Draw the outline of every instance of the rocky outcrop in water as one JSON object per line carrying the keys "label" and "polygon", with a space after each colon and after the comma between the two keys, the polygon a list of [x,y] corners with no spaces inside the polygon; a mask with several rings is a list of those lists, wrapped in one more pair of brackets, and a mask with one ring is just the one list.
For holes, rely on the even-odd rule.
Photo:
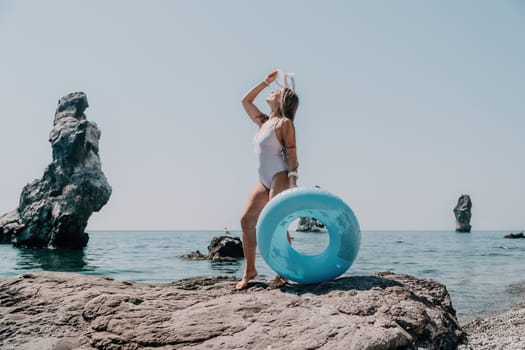
{"label": "rocky outcrop in water", "polygon": [[239,237],[224,235],[226,236],[218,236],[213,238],[208,247],[208,255],[210,259],[217,259],[230,258],[239,259],[244,257],[242,243]]}
{"label": "rocky outcrop in water", "polygon": [[239,237],[232,236],[228,235],[219,236],[213,237],[208,247],[208,255],[204,255],[198,250],[182,256],[183,258],[193,260],[203,260],[208,259],[215,260],[219,260],[242,259],[244,256],[242,242]]}
{"label": "rocky outcrop in water", "polygon": [[145,284],[112,280],[105,277],[46,272],[42,273],[28,273],[18,277],[0,280],[0,348],[7,349],[229,349],[456,349],[464,334],[458,325],[448,292],[442,284],[405,275],[382,273],[371,276],[354,276],[314,285],[291,285],[267,292],[267,281],[257,280],[249,284],[249,288],[240,292],[234,292],[236,278],[223,277],[186,279],[170,284]]}
{"label": "rocky outcrop in water", "polygon": [[93,212],[99,211],[110,199],[111,189],[102,170],[99,155],[99,141],[101,133],[96,124],[87,120],[84,111],[88,106],[87,97],[83,92],[67,94],[59,100],[54,120],[54,125],[48,138],[52,146],[53,161],[45,170],[42,178],[25,186],[22,192],[18,208],[0,217],[0,233],[4,242],[9,241],[17,246],[40,247],[57,247],[80,248],[88,243],[88,235],[84,232],[89,218]]}
{"label": "rocky outcrop in water", "polygon": [[471,221],[471,211],[472,203],[469,195],[464,194],[459,197],[457,205],[454,209],[454,213],[456,218],[456,232],[470,232],[471,230],[470,219]]}
{"label": "rocky outcrop in water", "polygon": [[504,238],[513,239],[525,239],[525,235],[524,235],[523,231],[519,233],[510,233],[504,236]]}
{"label": "rocky outcrop in water", "polygon": [[323,223],[318,220],[314,218],[307,217],[303,217],[299,219],[298,225],[296,230],[300,232],[327,232],[327,231]]}

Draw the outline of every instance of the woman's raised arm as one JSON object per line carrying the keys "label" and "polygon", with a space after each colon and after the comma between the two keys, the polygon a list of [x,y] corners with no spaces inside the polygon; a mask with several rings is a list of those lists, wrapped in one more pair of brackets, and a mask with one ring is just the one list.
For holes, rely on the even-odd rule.
{"label": "woman's raised arm", "polygon": [[270,73],[266,75],[265,79],[256,85],[251,89],[242,97],[241,101],[244,108],[250,118],[259,126],[263,123],[263,119],[261,118],[265,115],[257,108],[253,102],[258,95],[261,91],[272,83],[277,77],[278,72],[279,71],[275,70]]}

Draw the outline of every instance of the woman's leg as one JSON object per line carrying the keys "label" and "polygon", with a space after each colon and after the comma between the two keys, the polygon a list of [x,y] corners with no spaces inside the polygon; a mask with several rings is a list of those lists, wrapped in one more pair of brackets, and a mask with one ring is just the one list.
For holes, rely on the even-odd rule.
{"label": "woman's leg", "polygon": [[243,276],[240,282],[236,285],[236,289],[239,290],[246,288],[249,281],[257,276],[257,271],[255,267],[256,247],[256,224],[261,211],[269,200],[269,190],[259,182],[254,188],[248,199],[245,209],[241,217],[241,225],[242,233],[243,249],[245,260],[245,266]]}
{"label": "woman's leg", "polygon": [[[270,191],[270,199],[277,195],[279,193],[285,190],[289,189],[289,180],[287,175],[287,171],[283,171],[275,174],[272,181],[272,185]],[[268,287],[268,289],[274,289],[279,288],[287,283],[286,279],[278,275],[277,275],[272,283]],[[287,236],[289,243],[291,242],[291,237]],[[287,234],[288,236],[288,231]]]}

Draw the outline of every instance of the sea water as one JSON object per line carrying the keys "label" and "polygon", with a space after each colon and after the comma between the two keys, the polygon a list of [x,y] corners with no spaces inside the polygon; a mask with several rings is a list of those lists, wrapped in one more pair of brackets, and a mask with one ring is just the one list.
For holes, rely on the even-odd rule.
{"label": "sea water", "polygon": [[[505,309],[525,299],[525,239],[503,239],[507,231],[493,231],[465,233],[429,231],[364,231],[358,257],[345,276],[368,275],[382,271],[390,271],[438,281],[446,285],[461,323]],[[15,276],[27,271],[64,271],[95,275],[105,275],[121,280],[156,283],[167,283],[189,277],[226,275],[241,278],[243,270],[244,261],[185,260],[180,256],[198,250],[206,255],[208,245],[213,237],[225,233],[220,231],[90,231],[90,240],[85,250],[77,251],[15,248],[9,245],[0,245],[0,277]],[[325,233],[312,233],[292,232],[294,248],[307,255],[319,252],[328,244],[329,235]],[[257,269],[261,278],[272,278],[275,274],[258,254]],[[235,236],[239,236],[240,232],[230,232]]]}

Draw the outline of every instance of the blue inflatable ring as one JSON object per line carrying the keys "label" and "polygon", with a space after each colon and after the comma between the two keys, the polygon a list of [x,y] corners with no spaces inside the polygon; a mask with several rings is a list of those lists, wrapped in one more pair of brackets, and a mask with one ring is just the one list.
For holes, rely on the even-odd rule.
{"label": "blue inflatable ring", "polygon": [[[327,191],[319,188],[293,188],[277,194],[263,209],[259,217],[256,230],[259,249],[260,253],[268,265],[281,276],[287,279],[304,284],[324,282],[332,280],[344,273],[351,265],[357,256],[360,245],[361,235],[358,222],[352,210],[344,201]],[[286,232],[290,223],[300,217],[311,217],[321,221],[327,228],[329,236],[329,242],[327,248],[319,254],[313,255],[302,254],[295,250],[287,241]]]}

